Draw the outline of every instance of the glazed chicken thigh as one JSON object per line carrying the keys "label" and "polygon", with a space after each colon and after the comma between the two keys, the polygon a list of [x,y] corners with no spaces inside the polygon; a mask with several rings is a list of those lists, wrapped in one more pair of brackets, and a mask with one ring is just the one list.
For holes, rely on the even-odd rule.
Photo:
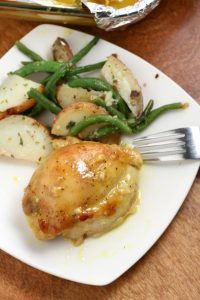
{"label": "glazed chicken thigh", "polygon": [[61,234],[64,238],[70,239],[76,244],[80,244],[86,236],[95,236],[103,233],[113,228],[121,223],[132,210],[137,201],[138,193],[138,172],[142,164],[142,160],[140,154],[132,149],[115,145],[111,145],[92,142],[82,142],[75,144],[66,146],[55,150],[38,168],[33,175],[23,197],[23,209],[28,219],[31,228],[38,239],[45,240],[52,239]]}

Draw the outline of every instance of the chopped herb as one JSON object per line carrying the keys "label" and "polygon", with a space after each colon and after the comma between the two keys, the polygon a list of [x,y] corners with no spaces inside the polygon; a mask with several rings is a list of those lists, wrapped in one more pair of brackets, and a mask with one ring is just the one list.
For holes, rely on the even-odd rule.
{"label": "chopped herb", "polygon": [[16,157],[12,154],[11,153],[11,158],[15,158]]}
{"label": "chopped herb", "polygon": [[66,129],[69,129],[73,127],[76,123],[74,121],[70,121],[66,127]]}
{"label": "chopped herb", "polygon": [[130,94],[130,97],[138,97],[140,94],[138,91],[134,90],[132,90]]}
{"label": "chopped herb", "polygon": [[6,99],[4,99],[0,101],[1,104],[8,103],[8,100]]}
{"label": "chopped herb", "polygon": [[20,139],[20,141],[19,143],[22,147],[24,144],[24,143],[20,133],[18,131],[18,135]]}

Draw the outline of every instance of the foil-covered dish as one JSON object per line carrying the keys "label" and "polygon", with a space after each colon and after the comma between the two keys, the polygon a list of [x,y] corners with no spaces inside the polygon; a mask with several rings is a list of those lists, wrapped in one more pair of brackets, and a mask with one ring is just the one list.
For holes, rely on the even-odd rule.
{"label": "foil-covered dish", "polygon": [[142,19],[154,9],[158,5],[161,0],[0,0],[0,17],[12,17],[30,20],[34,20],[44,22],[48,22],[68,24],[89,25],[96,25],[100,28],[109,31],[134,23]]}
{"label": "foil-covered dish", "polygon": [[108,30],[113,30],[120,27],[133,23],[137,22],[143,18],[159,4],[160,0],[137,0],[139,1],[129,0],[116,1],[108,0],[102,1],[96,0],[102,2],[106,2],[107,5],[103,4],[94,3],[93,1],[89,0],[81,0],[87,6],[90,11],[94,16],[97,26],[103,29]]}

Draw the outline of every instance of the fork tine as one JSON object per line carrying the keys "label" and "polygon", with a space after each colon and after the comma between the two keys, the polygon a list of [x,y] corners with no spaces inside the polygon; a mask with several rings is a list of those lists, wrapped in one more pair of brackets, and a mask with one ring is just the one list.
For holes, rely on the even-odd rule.
{"label": "fork tine", "polygon": [[166,141],[156,142],[149,144],[151,143],[143,144],[138,144],[138,145],[134,143],[134,147],[138,149],[141,152],[143,152],[144,149],[150,149],[155,147],[162,148],[171,147],[184,146],[185,144],[186,143],[182,140],[174,140],[170,141]]}
{"label": "fork tine", "polygon": [[177,161],[183,160],[184,158],[182,154],[177,154],[175,155],[162,156],[158,157],[143,157],[143,161],[151,163],[162,162]]}
{"label": "fork tine", "polygon": [[134,146],[135,145],[139,143],[140,144],[144,143],[147,144],[151,142],[156,142],[156,140],[161,141],[161,140],[163,141],[171,139],[180,139],[185,137],[185,134],[183,133],[177,133],[169,131],[161,133],[160,133],[149,135],[151,136],[145,136],[141,138],[133,139]]}
{"label": "fork tine", "polygon": [[166,161],[171,161],[189,159],[200,159],[200,127],[196,126],[190,126],[192,127],[179,128],[158,133],[138,138],[132,140],[134,147],[140,151],[142,155],[144,160],[149,162]]}
{"label": "fork tine", "polygon": [[186,152],[185,149],[186,148],[169,148],[167,149],[160,149],[152,150],[142,151],[141,154],[144,155],[148,155],[146,154],[151,155],[149,154],[156,155],[167,155],[178,154],[182,154]]}

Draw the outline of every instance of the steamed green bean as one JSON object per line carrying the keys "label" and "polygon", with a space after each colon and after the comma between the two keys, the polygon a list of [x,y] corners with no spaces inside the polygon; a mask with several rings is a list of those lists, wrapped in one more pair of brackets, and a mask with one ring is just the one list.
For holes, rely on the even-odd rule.
{"label": "steamed green bean", "polygon": [[150,124],[160,116],[166,112],[173,110],[180,109],[186,108],[184,107],[186,106],[182,103],[178,102],[179,103],[173,103],[165,105],[164,105],[153,110],[149,113],[147,117],[143,119],[140,123],[135,125],[136,126],[132,128],[132,133],[137,133],[142,131],[147,128]]}
{"label": "steamed green bean", "polygon": [[99,38],[98,37],[94,37],[90,42],[79,51],[75,54],[69,62],[69,63],[74,64],[75,64],[83,58],[97,43],[99,40]]}
{"label": "steamed green bean", "polygon": [[61,110],[61,108],[55,104],[55,103],[51,101],[36,89],[34,89],[32,88],[28,93],[29,97],[35,99],[41,106],[55,114],[59,113]]}
{"label": "steamed green bean", "polygon": [[121,132],[128,134],[132,133],[131,132],[131,129],[126,123],[115,116],[105,115],[98,115],[94,116],[90,116],[79,122],[74,125],[69,131],[69,135],[73,136],[77,136],[80,132],[89,126],[95,124],[102,123],[106,123],[118,128]]}
{"label": "steamed green bean", "polygon": [[116,105],[119,110],[126,116],[128,115],[129,109],[127,105],[122,98],[119,93],[115,90],[113,88],[110,84],[105,81],[98,78],[94,78],[86,77],[85,78],[81,78],[70,80],[68,81],[68,85],[71,87],[82,87],[82,88],[94,90],[99,91],[111,91],[112,93],[113,98],[116,99]]}
{"label": "steamed green bean", "polygon": [[30,49],[26,46],[20,41],[16,41],[15,46],[16,44],[16,46],[21,52],[27,56],[32,60],[35,61],[40,61],[44,59],[38,54]]}

